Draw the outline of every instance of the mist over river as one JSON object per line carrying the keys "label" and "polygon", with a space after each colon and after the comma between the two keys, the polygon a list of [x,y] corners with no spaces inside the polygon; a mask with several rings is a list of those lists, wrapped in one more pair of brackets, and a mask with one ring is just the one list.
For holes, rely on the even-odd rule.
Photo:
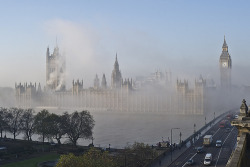
{"label": "mist over river", "polygon": [[[181,128],[179,129],[173,129],[172,134],[173,144],[174,142],[178,143],[180,140],[180,131],[182,135],[181,138],[183,140],[190,136],[194,131],[194,124],[196,124],[196,130],[200,129],[205,123],[205,115],[171,115],[155,113],[102,113],[98,112],[92,113],[96,122],[94,129],[94,144],[99,145],[104,147],[108,147],[108,144],[111,144],[111,147],[120,148],[132,144],[136,141],[137,142],[143,142],[152,145],[156,145],[159,141],[171,139],[171,128]],[[213,119],[213,114],[210,116],[206,116],[206,120],[207,122]]]}
{"label": "mist over river", "polygon": [[[179,129],[174,129],[172,135],[173,142],[179,143],[180,140],[180,131],[182,135],[181,139],[184,140],[191,135],[194,131],[194,124],[196,124],[196,130],[198,130],[205,125],[205,116],[206,118],[206,124],[214,118],[214,111],[210,114],[204,115],[169,115],[162,113],[128,113],[106,112],[90,112],[95,121],[95,125],[93,130],[94,144],[96,146],[104,147],[108,148],[110,143],[111,148],[124,148],[125,146],[133,144],[135,142],[142,142],[146,143],[150,145],[156,145],[159,141],[171,139],[171,128],[181,128]],[[88,145],[93,141],[79,139],[78,142],[79,145]],[[52,112],[57,114],[61,114],[67,110],[56,110],[48,109],[49,112]],[[38,140],[38,135],[32,135],[32,140]],[[23,134],[21,134],[16,138],[23,139]],[[12,135],[7,133],[7,137],[13,138]],[[62,143],[66,142],[66,139],[62,139]],[[215,116],[219,116],[219,113],[215,113]],[[38,109],[37,112],[42,110]]]}

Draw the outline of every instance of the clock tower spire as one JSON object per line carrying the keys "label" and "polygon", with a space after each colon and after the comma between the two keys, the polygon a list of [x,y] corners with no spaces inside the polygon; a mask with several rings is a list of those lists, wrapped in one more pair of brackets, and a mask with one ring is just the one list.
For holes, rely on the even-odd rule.
{"label": "clock tower spire", "polygon": [[222,48],[222,53],[221,53],[219,62],[220,64],[220,72],[221,84],[221,88],[224,89],[225,89],[229,90],[231,87],[231,74],[232,62],[231,57],[228,51],[228,46],[225,39],[225,35],[224,38],[224,42]]}

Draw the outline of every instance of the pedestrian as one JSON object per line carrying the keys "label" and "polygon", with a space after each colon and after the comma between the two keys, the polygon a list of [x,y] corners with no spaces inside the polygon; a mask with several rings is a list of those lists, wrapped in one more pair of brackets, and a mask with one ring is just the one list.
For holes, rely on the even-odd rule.
{"label": "pedestrian", "polygon": [[159,166],[161,166],[161,160],[159,160]]}

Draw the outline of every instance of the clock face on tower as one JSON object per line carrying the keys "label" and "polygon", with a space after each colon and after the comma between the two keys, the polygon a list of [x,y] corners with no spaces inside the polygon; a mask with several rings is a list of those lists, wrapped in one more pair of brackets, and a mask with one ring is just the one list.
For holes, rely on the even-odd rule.
{"label": "clock face on tower", "polygon": [[222,67],[225,67],[223,68],[227,67],[227,63],[225,62],[223,62],[222,65]]}

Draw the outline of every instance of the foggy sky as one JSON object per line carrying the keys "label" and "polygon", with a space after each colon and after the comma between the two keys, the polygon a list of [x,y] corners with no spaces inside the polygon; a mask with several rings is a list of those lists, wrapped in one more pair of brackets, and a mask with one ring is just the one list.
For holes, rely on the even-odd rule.
{"label": "foggy sky", "polygon": [[194,1],[162,1],[97,1],[93,2],[85,1],[70,1],[14,2],[2,2],[0,8],[1,13],[0,50],[0,75],[1,79],[0,87],[14,87],[15,82],[41,82],[43,87],[45,83],[45,62],[46,49],[49,45],[51,53],[56,45],[56,38],[61,53],[66,56],[66,88],[70,88],[73,79],[83,79],[85,89],[92,85],[96,73],[100,79],[104,72],[109,86],[116,53],[118,54],[118,59],[123,78],[134,78],[138,76],[147,76],[158,69],[165,71],[171,70],[174,78],[187,79],[191,82],[201,74],[206,78],[213,78],[219,86],[219,59],[222,49],[223,39],[225,34],[232,61],[232,74],[233,84],[250,85],[250,79],[247,72],[250,50],[249,44],[250,40],[250,23],[246,21],[250,14],[248,8],[250,2],[222,1],[210,1],[206,2]]}

